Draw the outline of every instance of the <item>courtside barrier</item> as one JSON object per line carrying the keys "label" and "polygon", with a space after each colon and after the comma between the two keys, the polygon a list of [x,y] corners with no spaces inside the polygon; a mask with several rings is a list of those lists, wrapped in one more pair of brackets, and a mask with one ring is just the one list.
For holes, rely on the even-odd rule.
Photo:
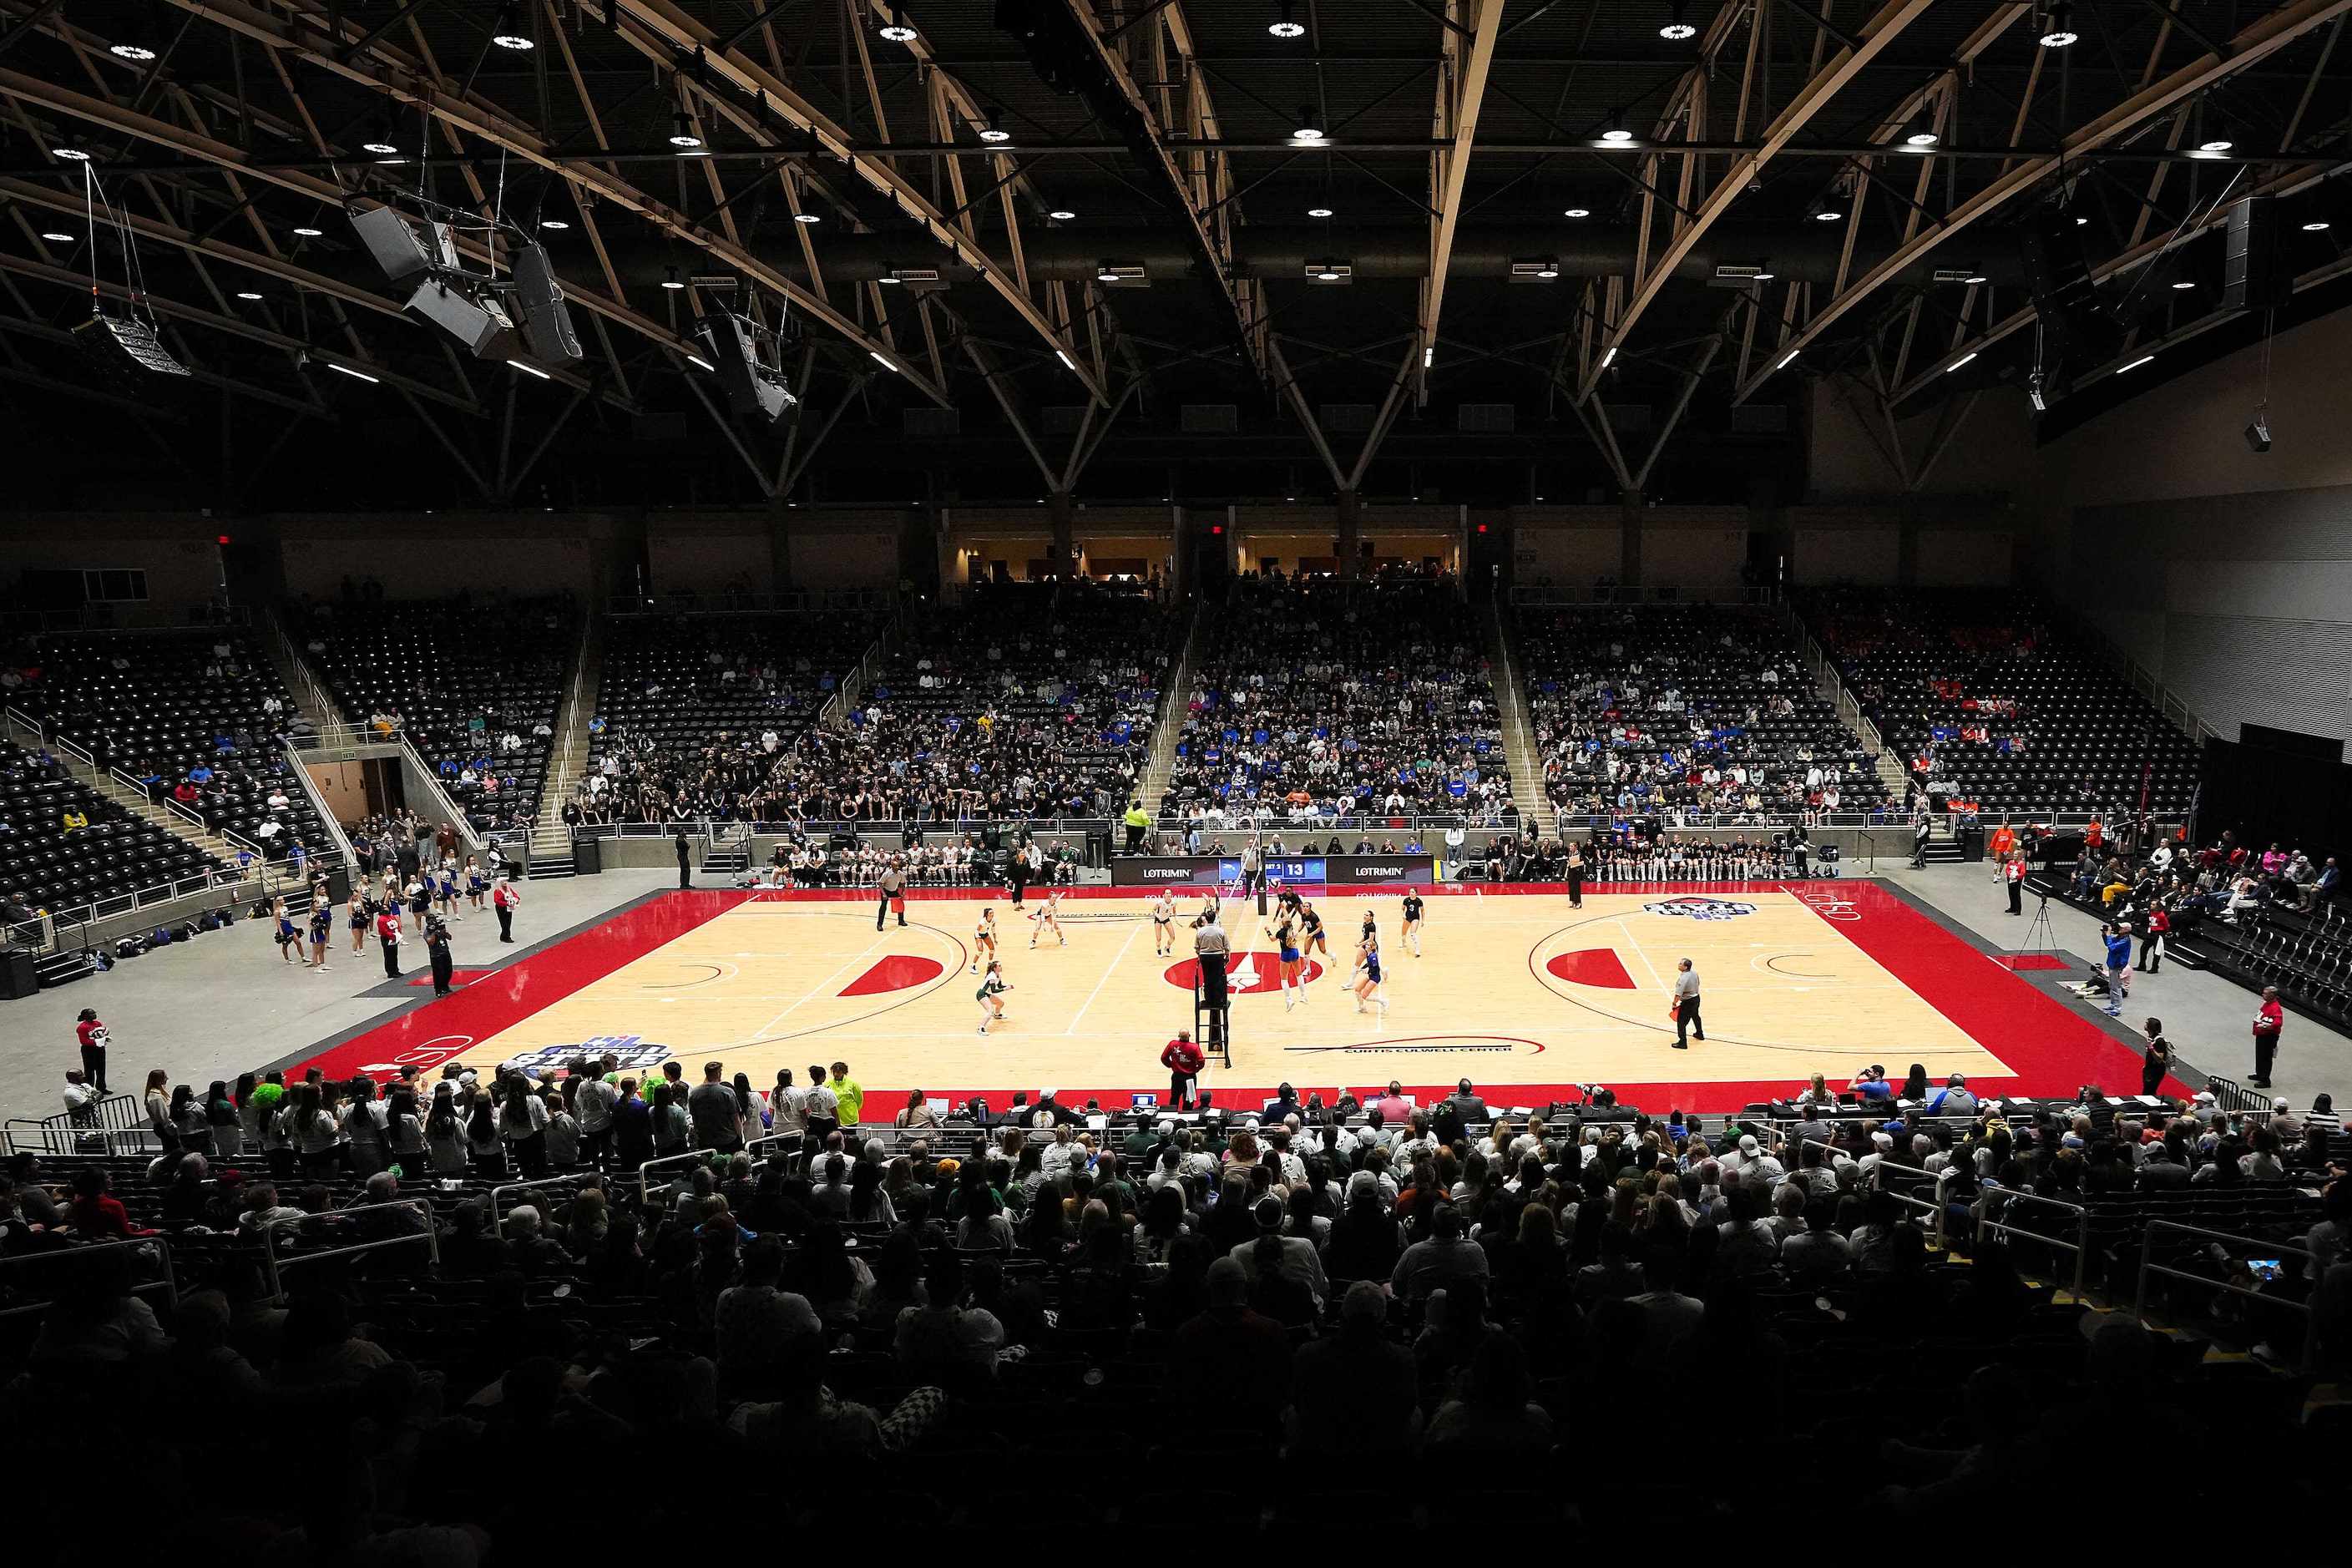
{"label": "courtside barrier", "polygon": [[488,1195],[491,1229],[494,1235],[503,1237],[503,1217],[500,1203],[502,1194],[518,1194],[565,1183],[583,1183],[601,1176],[602,1173],[593,1168],[576,1172],[551,1173],[534,1181],[525,1181],[499,1185],[492,1188]]}
{"label": "courtside barrier", "polygon": [[[175,1310],[179,1302],[175,1268],[167,1238],[158,1236],[29,1253],[0,1258],[0,1269],[66,1263],[89,1258],[97,1253],[128,1248],[154,1250],[161,1258],[163,1269],[160,1278],[135,1281],[128,1288],[132,1295],[161,1289]],[[0,1319],[46,1310],[54,1304],[53,1300],[24,1303],[0,1310]]]}
{"label": "courtside barrier", "polygon": [[[2089,1249],[2089,1211],[2082,1206],[2014,1189],[1987,1187],[1977,1208],[1974,1242],[1980,1246],[1988,1231],[2005,1236],[2017,1236],[2071,1253],[2074,1257],[2071,1289],[2076,1300],[2082,1298]],[[2017,1204],[2035,1205],[2073,1215],[2077,1238],[2071,1242],[1994,1217],[1996,1205],[2004,1215]]]}
{"label": "courtside barrier", "polygon": [[[437,1230],[430,1205],[422,1199],[395,1199],[382,1203],[291,1216],[272,1222],[264,1228],[264,1251],[268,1282],[273,1302],[285,1300],[281,1277],[284,1268],[335,1258],[367,1253],[423,1241],[426,1247],[430,1262],[437,1273],[440,1261]],[[367,1214],[399,1207],[410,1208],[420,1215],[424,1224],[419,1231],[341,1246],[281,1255],[277,1250],[277,1233],[284,1227]]]}
{"label": "courtside barrier", "polygon": [[2312,1370],[2317,1342],[2310,1303],[2273,1295],[2255,1289],[2151,1262],[2157,1232],[2167,1231],[2249,1249],[2300,1258],[2307,1264],[2314,1255],[2296,1244],[2217,1232],[2167,1220],[2149,1220],[2142,1236],[2132,1315],[2146,1325],[2148,1280],[2152,1274],[2250,1299],[2301,1314],[2305,1321],[2301,1363],[2305,1371]]}

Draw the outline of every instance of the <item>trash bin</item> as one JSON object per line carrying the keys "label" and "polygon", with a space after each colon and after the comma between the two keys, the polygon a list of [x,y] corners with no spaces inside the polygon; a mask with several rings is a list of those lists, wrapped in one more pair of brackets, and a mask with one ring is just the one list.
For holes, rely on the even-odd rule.
{"label": "trash bin", "polygon": [[1963,862],[1982,862],[1985,858],[1987,834],[1983,826],[1979,824],[1961,826],[1958,835]]}

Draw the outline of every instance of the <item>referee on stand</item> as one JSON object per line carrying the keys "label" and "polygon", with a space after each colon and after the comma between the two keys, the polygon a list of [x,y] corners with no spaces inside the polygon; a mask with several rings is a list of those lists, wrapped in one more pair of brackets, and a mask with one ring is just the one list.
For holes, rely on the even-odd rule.
{"label": "referee on stand", "polygon": [[1671,1012],[1675,1020],[1677,1035],[1674,1048],[1687,1049],[1687,1037],[1693,1035],[1703,1043],[1705,1036],[1700,1017],[1700,981],[1690,959],[1679,960],[1677,977],[1674,984]]}
{"label": "referee on stand", "polygon": [[1216,910],[1213,907],[1197,919],[1194,942],[1202,997],[1208,1010],[1207,1031],[1200,1043],[1204,1049],[1225,1050],[1228,996],[1227,968],[1230,953],[1228,935],[1217,922]]}

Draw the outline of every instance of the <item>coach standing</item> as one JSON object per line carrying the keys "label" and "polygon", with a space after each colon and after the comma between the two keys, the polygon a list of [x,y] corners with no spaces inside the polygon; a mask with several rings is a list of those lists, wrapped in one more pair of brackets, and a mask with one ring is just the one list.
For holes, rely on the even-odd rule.
{"label": "coach standing", "polygon": [[691,885],[691,847],[688,834],[684,826],[680,826],[675,834],[675,846],[680,889],[689,889]]}
{"label": "coach standing", "polygon": [[898,859],[895,856],[877,879],[877,931],[884,930],[887,916],[895,910],[900,928],[907,927],[904,897],[905,877]]}
{"label": "coach standing", "polygon": [[1677,1037],[1674,1048],[1687,1049],[1687,1037],[1693,1035],[1701,1041],[1705,1040],[1703,1026],[1700,1020],[1700,982],[1690,959],[1679,960],[1677,977],[1674,985],[1672,1012],[1676,1023]]}
{"label": "coach standing", "polygon": [[1217,922],[1213,908],[1202,915],[1196,924],[1195,951],[1202,995],[1209,1009],[1210,1036],[1202,1042],[1203,1047],[1222,1044],[1226,1036],[1226,1013],[1228,1005],[1227,967],[1230,952],[1228,935]]}
{"label": "coach standing", "polygon": [[2252,1026],[2255,1063],[2254,1072],[2248,1081],[2253,1086],[2271,1088],[2271,1074],[2284,1026],[2284,1012],[2276,986],[2265,986],[2262,992],[2263,1001]]}
{"label": "coach standing", "polygon": [[2021,852],[2012,851],[2004,858],[2002,874],[2007,885],[2010,915],[2017,916],[2021,914],[2021,897],[2027,868],[2025,858]]}

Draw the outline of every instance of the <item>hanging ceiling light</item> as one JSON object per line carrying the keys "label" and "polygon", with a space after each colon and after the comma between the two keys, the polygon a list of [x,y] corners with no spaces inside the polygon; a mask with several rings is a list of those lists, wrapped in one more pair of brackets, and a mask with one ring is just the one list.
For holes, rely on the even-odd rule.
{"label": "hanging ceiling light", "polygon": [[1564,216],[1572,219],[1581,219],[1591,216],[1590,209],[1580,206],[1573,206],[1565,210]]}
{"label": "hanging ceiling light", "polygon": [[396,153],[399,150],[394,139],[393,121],[387,113],[381,118],[373,139],[362,143],[362,150],[377,155],[389,155]]}
{"label": "hanging ceiling light", "polygon": [[567,221],[554,218],[540,220],[538,226],[544,231],[555,232],[567,231],[570,226]]}
{"label": "hanging ceiling light", "polygon": [[118,43],[109,47],[109,53],[124,60],[142,63],[151,61],[157,58],[156,51],[141,45],[127,43]]}
{"label": "hanging ceiling light", "polygon": [[1049,218],[1057,221],[1069,221],[1075,219],[1077,215],[1074,210],[1063,208],[1050,210],[1047,215]]}
{"label": "hanging ceiling light", "polygon": [[312,226],[294,226],[290,232],[297,237],[318,237],[322,236],[323,230]]}
{"label": "hanging ceiling light", "polygon": [[2315,219],[2303,223],[2301,226],[2303,232],[2310,233],[2326,231],[2331,226],[2327,220]]}
{"label": "hanging ceiling light", "polygon": [[2207,153],[2222,153],[2231,151],[2234,145],[2233,141],[2225,136],[2218,136],[2200,142],[2199,151]]}
{"label": "hanging ceiling light", "polygon": [[78,236],[60,231],[43,231],[39,237],[46,242],[58,244],[69,244],[78,242]]}
{"label": "hanging ceiling light", "polygon": [[1673,0],[1670,20],[1659,28],[1659,37],[1671,41],[1684,41],[1696,37],[1697,29],[1685,19],[1683,0]]}
{"label": "hanging ceiling light", "polygon": [[1821,222],[1837,221],[1843,219],[1846,215],[1842,204],[1833,192],[1820,198],[1811,215],[1813,220]]}
{"label": "hanging ceiling light", "polygon": [[236,294],[238,299],[250,301],[259,301],[264,298],[263,294],[257,290],[240,290]]}
{"label": "hanging ceiling light", "polygon": [[1916,148],[1931,148],[1938,142],[1939,137],[1931,120],[1924,119],[1905,136],[1906,145]]}
{"label": "hanging ceiling light", "polygon": [[2181,279],[2174,282],[2170,287],[2176,290],[2187,290],[2195,289],[2197,285],[2193,279]]}
{"label": "hanging ceiling light", "polygon": [[2071,6],[2066,0],[2057,0],[2049,7],[2043,30],[2038,39],[2040,46],[2046,48],[2062,48],[2071,46],[2079,40],[2079,34],[2073,28],[2071,21]]}
{"label": "hanging ceiling light", "polygon": [[1305,142],[1316,142],[1325,139],[1325,132],[1318,122],[1318,118],[1312,106],[1301,106],[1299,113],[1299,124],[1292,132],[1294,141]]}
{"label": "hanging ceiling light", "polygon": [[989,111],[987,126],[978,132],[981,142],[991,143],[1003,143],[1012,141],[1012,132],[1002,126],[1002,110],[992,109]]}
{"label": "hanging ceiling light", "polygon": [[497,47],[516,51],[529,51],[536,47],[536,40],[521,30],[521,22],[514,5],[509,4],[502,8],[496,24],[491,41]]}
{"label": "hanging ceiling light", "polygon": [[878,36],[887,41],[903,44],[915,42],[919,36],[918,30],[905,20],[901,12],[895,5],[891,11],[889,18],[878,30]]}
{"label": "hanging ceiling light", "polygon": [[802,212],[793,214],[793,220],[797,223],[806,225],[814,225],[823,221],[821,215],[814,212]]}
{"label": "hanging ceiling light", "polygon": [[1298,38],[1305,35],[1306,27],[1293,18],[1293,0],[1281,0],[1278,18],[1270,24],[1267,30],[1273,37],[1286,40]]}
{"label": "hanging ceiling light", "polygon": [[666,270],[666,277],[661,285],[665,290],[683,290],[687,286],[679,278],[677,267],[669,264]]}
{"label": "hanging ceiling light", "polygon": [[667,139],[670,145],[682,150],[698,149],[704,145],[703,139],[697,133],[691,116],[682,110],[674,115],[674,132]]}
{"label": "hanging ceiling light", "polygon": [[1600,138],[1602,142],[1616,146],[1621,146],[1631,143],[1633,139],[1632,132],[1622,124],[1623,113],[1622,109],[1612,109],[1610,112],[1609,121]]}
{"label": "hanging ceiling light", "polygon": [[89,162],[91,154],[86,151],[70,144],[60,144],[52,148],[51,153],[56,157],[72,162]]}
{"label": "hanging ceiling light", "polygon": [[1335,210],[1327,206],[1318,206],[1308,208],[1306,215],[1311,218],[1321,219],[1332,217]]}

